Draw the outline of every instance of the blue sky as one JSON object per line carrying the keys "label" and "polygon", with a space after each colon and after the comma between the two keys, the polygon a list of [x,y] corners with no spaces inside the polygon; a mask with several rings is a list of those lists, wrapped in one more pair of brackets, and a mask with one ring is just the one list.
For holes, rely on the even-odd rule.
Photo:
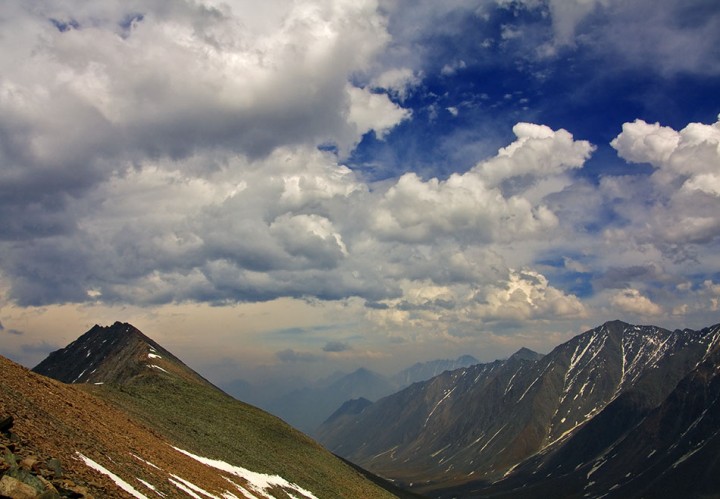
{"label": "blue sky", "polygon": [[506,356],[523,345],[541,351],[611,318],[674,327],[702,327],[720,321],[720,6],[716,1],[522,0],[360,0],[195,1],[165,3],[148,1],[7,2],[0,31],[0,352],[29,366],[97,323],[131,322],[214,379],[321,375],[365,365],[388,373],[417,361],[470,353],[483,360]]}

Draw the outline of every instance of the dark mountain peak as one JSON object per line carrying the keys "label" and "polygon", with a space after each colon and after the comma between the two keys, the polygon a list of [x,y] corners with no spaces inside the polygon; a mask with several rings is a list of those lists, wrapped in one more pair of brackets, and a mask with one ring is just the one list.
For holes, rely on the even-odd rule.
{"label": "dark mountain peak", "polygon": [[32,370],[65,383],[92,383],[96,384],[111,383],[122,384],[139,375],[152,373],[166,375],[175,374],[207,384],[207,381],[186,366],[172,354],[131,324],[117,321],[110,326],[96,325],[66,347],[52,353]]}
{"label": "dark mountain peak", "polygon": [[353,416],[361,413],[362,411],[373,403],[369,400],[363,397],[348,400],[341,405],[327,420],[327,422],[331,422],[343,416]]}
{"label": "dark mountain peak", "polygon": [[649,325],[635,325],[619,320],[615,320],[606,322],[600,326],[588,332],[596,331],[600,331],[607,334],[611,337],[616,340],[623,338],[627,339],[628,336],[635,338],[640,338],[648,336],[663,336],[671,334],[671,331],[665,329],[657,326]]}
{"label": "dark mountain peak", "polygon": [[461,355],[456,361],[456,363],[464,366],[465,367],[479,363],[478,359],[477,359],[471,355]]}
{"label": "dark mountain peak", "polygon": [[329,386],[332,387],[345,386],[360,383],[379,383],[384,386],[389,384],[388,380],[383,376],[376,372],[363,367],[362,367],[337,380]]}
{"label": "dark mountain peak", "polygon": [[525,347],[521,347],[518,351],[511,355],[509,359],[536,361],[542,359],[544,355],[536,352]]}
{"label": "dark mountain peak", "polygon": [[362,394],[371,398],[375,399],[392,392],[393,388],[391,384],[385,377],[378,373],[363,367],[362,367],[337,380],[326,388],[329,390],[338,390],[352,397],[358,397]]}
{"label": "dark mountain peak", "polygon": [[621,330],[629,326],[630,326],[630,324],[618,319],[614,319],[614,320],[607,321],[599,327],[601,327],[617,329]]}

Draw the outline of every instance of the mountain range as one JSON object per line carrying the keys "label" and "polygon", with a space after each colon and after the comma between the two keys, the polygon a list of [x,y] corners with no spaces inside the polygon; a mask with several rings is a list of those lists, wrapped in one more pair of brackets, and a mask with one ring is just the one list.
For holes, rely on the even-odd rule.
{"label": "mountain range", "polygon": [[[239,399],[248,401],[277,416],[309,435],[314,435],[319,426],[348,399],[362,398],[374,401],[398,391],[412,383],[429,379],[443,372],[476,364],[480,361],[469,355],[465,355],[455,359],[441,359],[417,363],[391,376],[386,376],[365,368],[360,368],[348,374],[338,373],[304,387],[283,391],[276,386],[274,390],[256,389],[239,379],[221,386],[224,390]],[[273,391],[276,395],[268,397]]]}
{"label": "mountain range", "polygon": [[78,497],[174,497],[233,498],[402,497],[404,493],[335,457],[312,440],[274,416],[230,397],[131,325],[118,322],[109,327],[96,326],[62,350],[54,352],[31,372],[1,357],[3,377],[0,386],[0,420],[11,422],[1,431],[0,494],[12,497]]}
{"label": "mountain range", "polygon": [[362,401],[344,406],[322,425],[316,436],[330,450],[369,470],[413,490],[431,497],[637,497],[717,497],[720,487],[720,324],[697,331],[688,329],[671,331],[653,326],[636,326],[614,320],[577,336],[542,357],[524,349],[507,359],[447,372],[372,403]]}
{"label": "mountain range", "polygon": [[56,499],[63,497],[84,497],[319,498],[430,497],[443,498],[532,498],[545,496],[569,498],[719,497],[720,485],[720,324],[699,330],[674,330],[611,321],[572,338],[544,356],[523,348],[506,359],[449,370],[376,400],[359,397],[344,402],[318,429],[318,438],[334,455],[275,416],[230,397],[130,324],[97,325],[65,348],[52,353],[31,372],[0,356],[0,497]]}

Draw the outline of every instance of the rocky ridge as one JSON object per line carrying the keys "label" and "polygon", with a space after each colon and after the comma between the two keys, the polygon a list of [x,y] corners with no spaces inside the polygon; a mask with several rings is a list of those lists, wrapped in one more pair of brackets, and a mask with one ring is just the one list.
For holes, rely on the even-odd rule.
{"label": "rocky ridge", "polygon": [[[321,442],[340,455],[380,475],[394,479],[424,494],[442,497],[474,497],[487,494],[499,497],[532,497],[549,493],[570,496],[600,497],[614,487],[632,495],[643,488],[641,476],[642,462],[631,456],[633,452],[660,453],[661,433],[656,432],[649,416],[670,406],[670,401],[683,396],[678,387],[694,386],[698,393],[684,395],[694,401],[705,400],[706,406],[694,405],[692,414],[704,414],[704,421],[712,421],[715,406],[700,380],[719,367],[715,353],[720,346],[720,324],[697,331],[687,329],[671,331],[652,326],[636,326],[613,320],[563,343],[542,358],[522,352],[508,359],[447,372],[426,382],[417,384],[366,407],[360,413],[329,421],[318,433]],[[705,432],[686,445],[719,450],[717,437]],[[679,426],[673,430],[679,440],[699,427],[691,418],[687,427]],[[634,447],[629,444],[636,428],[644,428],[648,439]],[[680,468],[682,455],[658,468],[667,476],[672,475],[666,466]],[[681,481],[681,489],[691,490],[701,482]],[[624,449],[623,454],[608,460],[615,448]],[[705,365],[705,375],[698,370]]]}

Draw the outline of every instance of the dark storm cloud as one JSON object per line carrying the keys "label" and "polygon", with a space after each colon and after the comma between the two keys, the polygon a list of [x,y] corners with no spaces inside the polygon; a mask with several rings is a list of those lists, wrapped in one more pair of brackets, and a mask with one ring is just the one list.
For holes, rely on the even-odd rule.
{"label": "dark storm cloud", "polygon": [[652,265],[646,266],[615,267],[610,268],[601,275],[592,280],[593,286],[597,289],[624,289],[630,286],[634,282],[650,282],[658,280],[662,276],[658,268]]}
{"label": "dark storm cloud", "polygon": [[308,363],[317,362],[323,359],[322,357],[312,353],[308,352],[302,352],[296,351],[292,349],[288,349],[276,352],[276,357],[283,362],[292,363]]}
{"label": "dark storm cloud", "polygon": [[351,346],[347,343],[336,341],[329,341],[323,348],[323,352],[329,352],[336,353],[351,350]]}

